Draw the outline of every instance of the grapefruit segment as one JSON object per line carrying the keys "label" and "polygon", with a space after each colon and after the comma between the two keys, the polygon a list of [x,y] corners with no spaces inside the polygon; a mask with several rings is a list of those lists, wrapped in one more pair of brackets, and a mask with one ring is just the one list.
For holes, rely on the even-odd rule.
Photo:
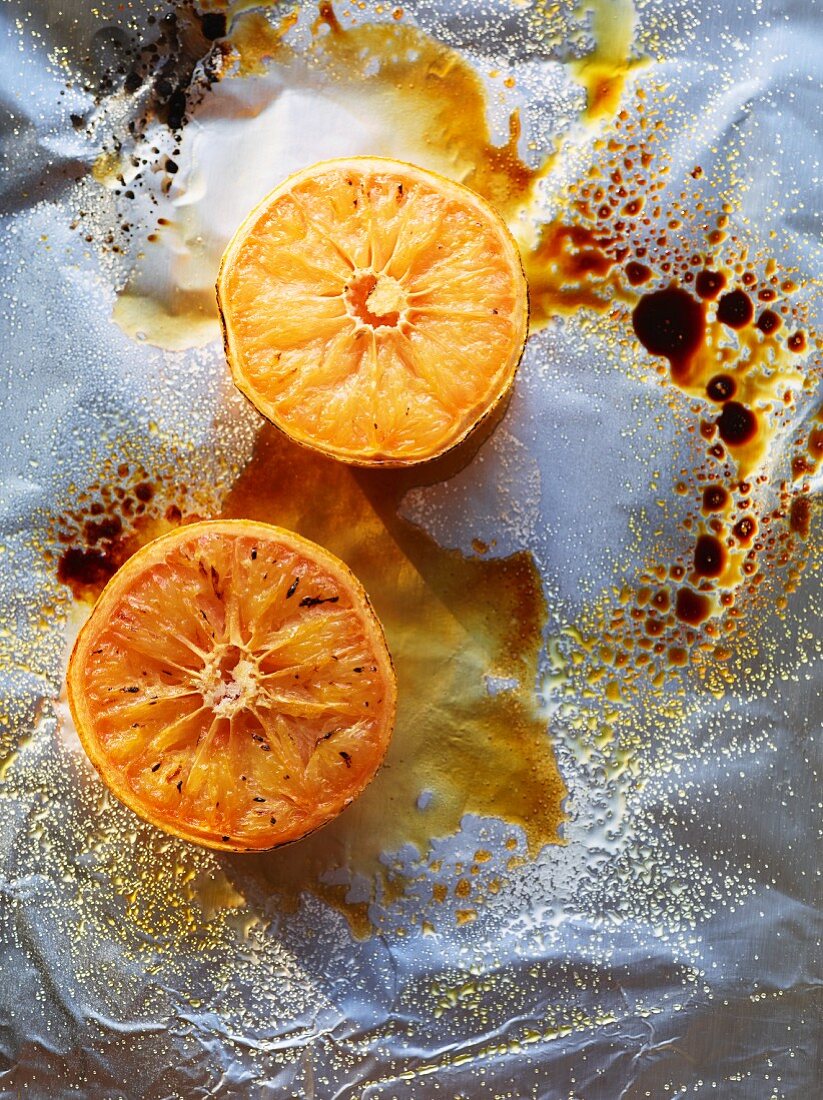
{"label": "grapefruit segment", "polygon": [[380,765],[392,732],[396,692],[394,673],[381,628],[359,583],[343,563],[308,540],[270,525],[243,520],[208,521],[183,527],[145,546],[111,579],[79,636],[70,660],[67,683],[69,703],[83,746],[112,792],[143,818],[174,834],[214,848],[257,851],[293,841],[331,820],[361,792]]}
{"label": "grapefruit segment", "polygon": [[226,352],[235,382],[260,411],[295,440],[348,463],[404,466],[436,457],[463,439],[509,390],[527,336],[528,294],[517,248],[500,217],[478,195],[463,186],[402,162],[378,158],[359,157],[319,163],[287,179],[256,207],[236,233],[224,255],[217,286]]}

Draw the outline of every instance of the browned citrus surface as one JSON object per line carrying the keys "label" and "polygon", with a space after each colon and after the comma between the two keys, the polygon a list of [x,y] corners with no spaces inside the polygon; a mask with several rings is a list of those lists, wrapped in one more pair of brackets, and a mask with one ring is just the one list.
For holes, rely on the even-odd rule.
{"label": "browned citrus surface", "polygon": [[313,543],[274,526],[242,519],[191,524],[150,543],[129,560],[108,584],[77,641],[68,669],[68,702],[87,753],[114,794],[140,815],[169,832],[217,848],[262,849],[296,840],[332,819],[362,791],[380,764],[390,739],[395,709],[395,677],[381,628],[359,583],[343,563]]}
{"label": "browned citrus surface", "polygon": [[362,464],[402,465],[432,458],[459,442],[509,389],[527,335],[527,289],[518,252],[503,222],[487,203],[469,189],[411,165],[378,158],[353,158],[319,163],[287,179],[248,216],[225,252],[217,287],[228,359],[237,385],[267,417],[298,441],[342,460]]}

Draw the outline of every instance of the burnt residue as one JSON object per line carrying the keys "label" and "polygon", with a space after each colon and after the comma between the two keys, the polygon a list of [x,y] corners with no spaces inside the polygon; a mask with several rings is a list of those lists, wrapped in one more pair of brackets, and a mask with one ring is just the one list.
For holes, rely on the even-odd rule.
{"label": "burnt residue", "polygon": [[122,563],[121,556],[113,547],[107,547],[105,551],[87,547],[73,546],[65,550],[58,559],[57,573],[58,581],[70,587],[77,598],[83,598],[87,592],[100,592]]}
{"label": "burnt residue", "polygon": [[746,291],[736,289],[720,297],[717,308],[717,320],[733,329],[741,329],[751,323],[754,315],[754,306]]}
{"label": "burnt residue", "polygon": [[91,89],[99,100],[116,88],[118,81],[125,92],[140,99],[140,110],[127,127],[132,135],[142,134],[148,121],[157,120],[177,132],[183,127],[189,107],[221,76],[224,59],[230,51],[224,40],[227,32],[227,22],[225,13],[201,13],[193,3],[184,2],[160,17],[149,15],[147,19],[147,40],[136,45],[131,40],[120,39],[117,60],[103,70],[98,89]]}
{"label": "burnt residue", "polygon": [[310,608],[328,603],[337,603],[339,600],[339,596],[321,597],[316,597],[308,596],[301,599],[298,606],[302,608]]}
{"label": "burnt residue", "polygon": [[[80,59],[81,67],[88,75],[80,82],[93,97],[96,110],[111,96],[121,91],[134,100],[131,117],[105,135],[92,174],[112,188],[114,194],[130,200],[161,171],[164,190],[178,171],[179,137],[192,112],[223,73],[231,48],[227,39],[227,15],[216,12],[202,13],[191,0],[183,0],[160,17],[150,13],[142,30],[130,35],[116,28],[102,28],[90,56]],[[98,242],[106,251],[121,252],[132,228],[127,219],[101,235]],[[143,141],[149,125],[159,123],[168,129],[173,144],[171,150]],[[74,129],[92,134],[101,124],[94,111],[85,118],[75,114],[71,120]],[[71,228],[87,225],[86,212],[79,210]],[[94,241],[95,235],[86,233],[86,241]]]}
{"label": "burnt residue", "polygon": [[135,121],[133,132],[154,117],[174,131],[179,131],[185,122],[189,107],[220,77],[225,53],[219,44],[226,32],[226,17],[216,13],[202,14],[192,5],[182,4],[159,20],[157,37],[142,49],[134,61],[126,78],[134,89],[145,88],[147,93],[143,114]]}
{"label": "burnt residue", "polygon": [[[633,359],[646,378],[649,364],[665,388],[683,438],[696,444],[693,462],[681,471],[676,494],[683,499],[678,549],[643,567],[615,601],[594,611],[582,645],[587,646],[586,675],[618,678],[621,693],[645,689],[686,668],[718,685],[718,664],[734,654],[733,639],[751,638],[751,609],[763,608],[767,585],[794,585],[803,559],[801,544],[811,527],[808,477],[823,460],[823,429],[819,423],[795,442],[791,482],[774,482],[767,450],[795,407],[792,379],[799,369],[812,381],[818,368],[798,359],[818,342],[794,296],[797,286],[780,273],[777,260],[764,250],[757,253],[730,228],[729,212],[708,213],[705,190],[686,188],[666,205],[651,196],[668,186],[655,166],[656,152],[641,97],[616,116],[603,162],[570,185],[557,220],[542,229],[537,248],[526,257],[535,325],[551,322],[551,318],[589,309],[612,318],[622,344],[627,329],[652,359],[636,354]],[[670,580],[666,606],[651,603],[657,585]]]}
{"label": "burnt residue", "polygon": [[757,417],[751,409],[737,401],[728,401],[724,406],[717,423],[720,435],[724,442],[730,446],[735,447],[743,446],[751,441],[757,433],[758,427]]}
{"label": "burnt residue", "polygon": [[705,332],[705,309],[701,302],[680,287],[671,286],[666,289],[643,295],[634,310],[632,316],[634,331],[642,346],[653,355],[666,357],[670,364],[672,377],[676,380],[687,375],[692,361],[703,343]]}
{"label": "burnt residue", "polygon": [[726,286],[726,275],[722,272],[709,269],[704,269],[697,273],[695,281],[695,288],[697,293],[702,299],[709,300],[714,300]]}
{"label": "burnt residue", "polygon": [[730,399],[735,395],[737,388],[737,384],[734,378],[726,374],[719,374],[710,379],[706,388],[708,397],[715,402],[721,403]]}
{"label": "burnt residue", "polygon": [[52,553],[58,580],[69,588],[76,599],[93,602],[111,578],[132,554],[149,540],[181,524],[199,518],[193,513],[186,515],[187,485],[173,483],[171,479],[151,478],[143,467],[122,463],[115,468],[108,468],[105,477],[80,495],[75,506],[62,513],[53,524],[56,552]]}

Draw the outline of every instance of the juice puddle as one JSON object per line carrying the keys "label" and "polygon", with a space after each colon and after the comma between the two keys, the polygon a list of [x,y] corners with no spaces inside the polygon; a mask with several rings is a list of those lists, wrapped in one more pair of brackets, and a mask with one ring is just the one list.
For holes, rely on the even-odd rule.
{"label": "juice puddle", "polygon": [[[547,611],[540,578],[531,556],[524,552],[505,559],[471,559],[439,547],[427,534],[397,516],[401,496],[415,481],[414,474],[356,471],[296,446],[271,427],[263,429],[253,459],[229,495],[221,512],[226,517],[248,517],[282,525],[320,543],[346,561],[363,583],[384,626],[398,675],[399,703],[397,726],[384,766],[367,790],[339,819],[295,847],[240,860],[220,858],[229,877],[242,881],[251,865],[271,888],[295,895],[309,888],[342,908],[359,932],[367,931],[367,902],[403,890],[404,882],[391,881],[381,855],[410,844],[425,858],[434,838],[456,834],[465,813],[499,818],[523,829],[531,856],[557,840],[565,791],[552,756],[545,722],[536,707],[535,688]],[[352,877],[368,882],[368,901],[350,906],[345,900]],[[517,687],[493,695],[487,690],[486,676],[517,680]]]}
{"label": "juice puddle", "polygon": [[[263,855],[217,857],[233,886],[247,896],[250,878],[260,880],[265,893],[279,892],[296,905],[302,892],[313,891],[342,909],[358,935],[369,934],[368,904],[391,901],[426,873],[425,860],[435,839],[456,835],[465,814],[497,818],[522,829],[530,856],[558,840],[565,789],[555,765],[545,719],[541,716],[535,692],[547,612],[539,574],[529,553],[520,553],[504,559],[472,558],[441,548],[428,535],[396,514],[404,493],[415,484],[448,476],[467,456],[466,446],[422,472],[355,470],[301,448],[267,424],[259,436],[253,458],[220,507],[220,516],[263,520],[299,532],[340,556],[362,581],[383,624],[398,675],[399,706],[395,733],[384,766],[364,793],[340,818],[295,846]],[[58,576],[81,599],[94,600],[113,571],[151,537],[212,511],[207,500],[192,498],[189,513],[172,471],[151,479],[144,468],[123,465],[106,473],[124,483],[114,489],[103,480],[59,521],[54,540],[63,549],[56,562]],[[410,844],[417,852],[411,873],[399,874],[388,858]],[[489,692],[489,679],[506,684],[507,689]],[[473,900],[485,889],[478,880]]]}

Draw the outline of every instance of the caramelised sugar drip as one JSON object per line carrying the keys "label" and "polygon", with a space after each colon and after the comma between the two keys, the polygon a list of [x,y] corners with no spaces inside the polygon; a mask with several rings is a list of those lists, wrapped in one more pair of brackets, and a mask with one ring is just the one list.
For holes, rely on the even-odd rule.
{"label": "caramelised sugar drip", "polygon": [[593,681],[607,675],[613,697],[659,688],[688,664],[715,687],[732,681],[739,652],[754,644],[756,620],[786,605],[786,593],[795,589],[807,559],[813,518],[811,477],[823,462],[823,429],[803,427],[808,401],[823,374],[821,335],[810,326],[812,287],[779,261],[772,245],[758,241],[736,204],[712,194],[718,183],[696,166],[678,193],[672,193],[678,167],[665,148],[665,119],[650,117],[647,90],[637,87],[632,106],[618,111],[607,136],[593,145],[593,163],[560,191],[552,221],[533,234],[523,259],[529,275],[532,329],[576,314],[593,333],[607,335],[645,381],[656,380],[662,396],[657,428],[673,427],[678,439],[659,458],[665,466],[675,455],[684,462],[674,473],[675,498],[657,502],[671,519],[641,567],[627,576],[617,595],[605,595],[588,609],[581,633],[588,657],[580,666]]}
{"label": "caramelised sugar drip", "polygon": [[69,673],[70,700],[82,741],[114,793],[144,817],[170,831],[215,847],[265,848],[297,839],[336,815],[364,788],[383,756],[393,720],[393,676],[380,629],[351,574],[322,550],[319,559],[304,551],[304,541],[270,526],[245,522],[196,524],[147,546],[127,563],[101,598],[79,640]]}
{"label": "caramelised sugar drip", "polygon": [[673,379],[678,381],[687,376],[693,360],[703,343],[705,331],[705,310],[702,304],[681,288],[672,286],[642,296],[633,312],[633,325],[635,334],[641,343],[651,354],[663,356],[669,360]]}
{"label": "caramelised sugar drip", "polygon": [[104,461],[100,477],[84,491],[53,522],[52,535],[56,550],[46,550],[47,560],[55,562],[58,581],[69,588],[76,599],[93,604],[118,568],[143,545],[180,525],[198,519],[197,509],[210,510],[214,505],[213,498],[214,486],[191,486],[182,478],[180,465],[171,461],[159,463],[150,475],[143,465],[109,461]]}
{"label": "caramelised sugar drip", "polygon": [[[675,620],[692,627],[705,624],[704,633],[712,638],[733,629],[741,614],[740,599],[744,592],[751,596],[762,579],[760,558],[777,553],[775,536],[758,531],[792,515],[796,507],[785,487],[777,510],[770,501],[768,474],[761,472],[768,447],[793,401],[793,390],[803,383],[790,342],[781,337],[777,315],[766,309],[757,319],[754,296],[757,278],[753,271],[736,272],[742,285],[734,287],[725,272],[704,266],[694,275],[684,273],[685,288],[672,280],[666,288],[642,294],[632,313],[633,332],[648,353],[668,360],[670,381],[701,404],[692,407],[703,416],[695,436],[705,440],[705,459],[693,472],[703,507],[683,523],[694,541],[688,557],[656,572],[652,582],[670,578],[684,583],[677,589],[673,606]],[[645,631],[660,640],[674,624],[651,608]],[[769,282],[756,293],[760,301],[775,302],[778,291]],[[789,532],[784,532],[779,556],[786,562],[795,542]],[[792,532],[805,539],[809,529],[790,526]],[[807,460],[795,464],[800,474],[807,472]]]}
{"label": "caramelised sugar drip", "polygon": [[[724,273],[705,267],[687,280],[694,283],[694,291],[672,281],[666,288],[641,295],[632,312],[633,331],[641,344],[651,355],[668,359],[671,380],[677,387],[714,407],[705,410],[717,418],[703,423],[700,433],[711,443],[710,458],[728,457],[743,480],[759,468],[779,413],[791,400],[791,389],[801,383],[791,339],[783,340],[777,315],[768,309],[756,318],[755,304],[749,291],[740,286],[721,293],[728,283]],[[773,301],[776,295],[769,285],[760,290],[760,300]],[[754,282],[753,273],[744,271],[742,282],[748,287]]]}

